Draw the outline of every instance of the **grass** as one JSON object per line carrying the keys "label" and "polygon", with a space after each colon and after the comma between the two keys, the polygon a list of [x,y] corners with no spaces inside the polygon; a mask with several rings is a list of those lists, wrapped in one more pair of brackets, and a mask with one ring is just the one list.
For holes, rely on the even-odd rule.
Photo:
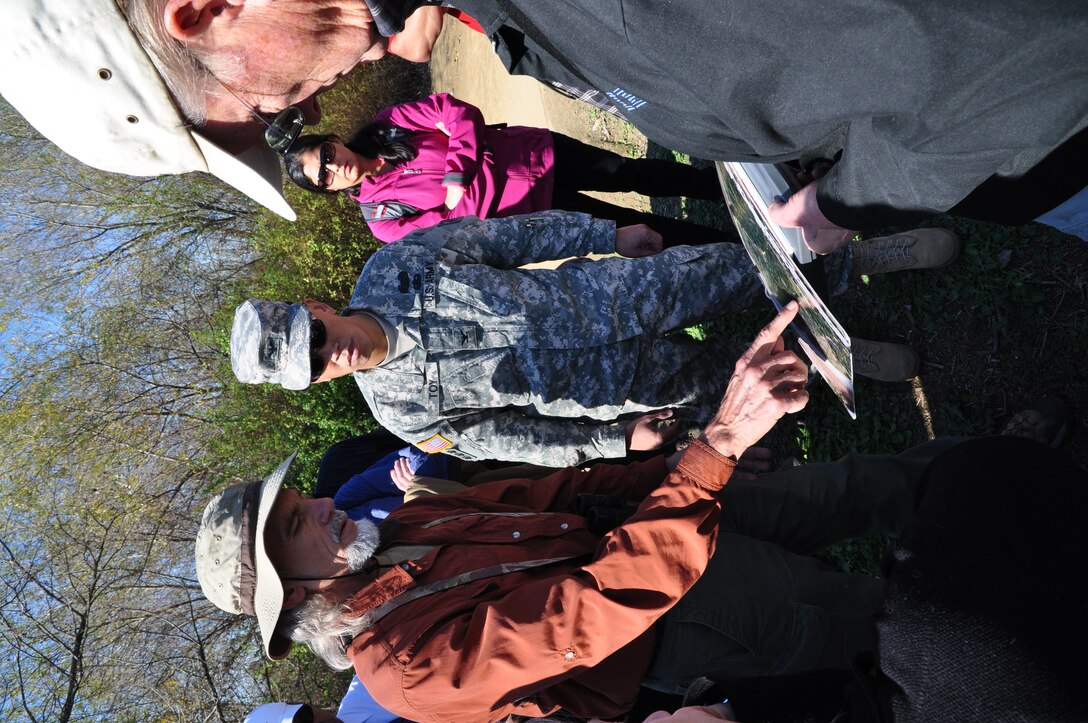
{"label": "grass", "polygon": [[[997,433],[1010,416],[1040,396],[1058,393],[1080,411],[1088,409],[1088,379],[1081,356],[1088,343],[1088,245],[1038,224],[1012,228],[940,216],[929,223],[954,230],[965,243],[960,259],[945,269],[880,275],[859,283],[829,304],[846,329],[859,337],[910,344],[923,358],[922,374],[912,383],[891,384],[856,378],[857,421],[850,420],[824,384],[816,383],[809,406],[794,418],[784,420],[772,434],[770,446],[806,461],[828,461],[852,452],[895,453],[937,436],[977,436]],[[888,538],[842,544],[826,552],[825,559],[847,571],[877,572]],[[714,326],[712,336],[728,338],[751,336],[770,315],[769,307]],[[1088,462],[1088,435],[1080,418],[1066,450],[1084,467]]]}

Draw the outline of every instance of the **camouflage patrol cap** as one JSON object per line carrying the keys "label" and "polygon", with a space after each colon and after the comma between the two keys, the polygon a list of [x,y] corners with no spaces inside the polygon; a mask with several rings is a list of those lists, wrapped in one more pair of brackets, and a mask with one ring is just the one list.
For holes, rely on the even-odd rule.
{"label": "camouflage patrol cap", "polygon": [[232,368],[238,380],[244,383],[277,383],[289,390],[307,389],[311,382],[310,349],[311,316],[304,304],[266,301],[249,299],[236,308],[230,343]]}

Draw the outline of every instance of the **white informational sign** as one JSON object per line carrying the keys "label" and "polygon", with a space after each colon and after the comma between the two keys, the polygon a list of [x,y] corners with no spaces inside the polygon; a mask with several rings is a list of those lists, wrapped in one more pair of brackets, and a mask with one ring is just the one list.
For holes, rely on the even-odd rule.
{"label": "white informational sign", "polygon": [[776,196],[790,193],[790,185],[776,166],[764,164],[717,162],[716,166],[727,205],[746,249],[761,276],[768,296],[779,310],[791,300],[797,299],[800,305],[799,315],[791,326],[812,365],[837,395],[852,418],[856,418],[852,361],[849,336],[802,273],[798,263],[809,263],[817,257],[805,246],[799,229],[785,229],[772,222],[767,215],[767,209]]}

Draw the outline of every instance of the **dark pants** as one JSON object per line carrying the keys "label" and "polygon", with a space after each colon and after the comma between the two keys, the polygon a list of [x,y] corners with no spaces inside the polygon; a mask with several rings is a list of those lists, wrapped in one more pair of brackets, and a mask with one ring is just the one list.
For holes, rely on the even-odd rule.
{"label": "dark pants", "polygon": [[706,676],[717,680],[786,674],[820,668],[847,668],[855,652],[872,647],[870,617],[879,607],[884,584],[877,578],[840,572],[807,555],[832,543],[849,538],[902,530],[912,517],[914,495],[919,478],[933,457],[963,440],[950,438],[923,444],[899,455],[850,455],[835,463],[808,465],[764,476],[753,482],[731,481],[722,492],[722,515],[715,553],[699,582],[658,622],[658,649],[644,685],[663,692],[681,694],[695,677]]}
{"label": "dark pants", "polygon": [[734,234],[680,220],[638,211],[608,203],[580,193],[584,191],[623,192],[632,191],[651,197],[674,196],[722,201],[723,195],[714,168],[698,169],[688,165],[661,159],[631,159],[553,132],[555,167],[555,186],[553,194],[553,208],[587,213],[595,217],[614,220],[620,226],[644,224],[662,234],[666,247],[677,245],[697,245],[738,240]]}
{"label": "dark pants", "polygon": [[1088,660],[1084,654],[1088,643],[1088,585],[1084,574],[1088,540],[1088,474],[1063,454],[1032,440],[1010,437],[989,437],[968,441],[935,458],[920,482],[921,497],[912,521],[899,539],[888,576],[884,603],[876,626],[880,667],[887,683],[876,686],[884,720],[907,721],[1088,720]]}

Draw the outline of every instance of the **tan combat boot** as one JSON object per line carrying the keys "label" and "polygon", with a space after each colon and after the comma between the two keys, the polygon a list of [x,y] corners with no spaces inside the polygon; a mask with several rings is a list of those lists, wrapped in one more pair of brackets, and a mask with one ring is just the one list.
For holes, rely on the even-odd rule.
{"label": "tan combat boot", "polygon": [[855,243],[852,248],[853,257],[852,274],[860,276],[915,269],[934,269],[946,266],[954,261],[959,255],[961,244],[957,236],[949,230],[937,228],[924,228],[889,236],[872,239]]}
{"label": "tan combat boot", "polygon": [[920,357],[911,347],[902,344],[878,342],[851,337],[851,347],[854,373],[879,381],[890,382],[907,381],[918,375],[920,367]]}

